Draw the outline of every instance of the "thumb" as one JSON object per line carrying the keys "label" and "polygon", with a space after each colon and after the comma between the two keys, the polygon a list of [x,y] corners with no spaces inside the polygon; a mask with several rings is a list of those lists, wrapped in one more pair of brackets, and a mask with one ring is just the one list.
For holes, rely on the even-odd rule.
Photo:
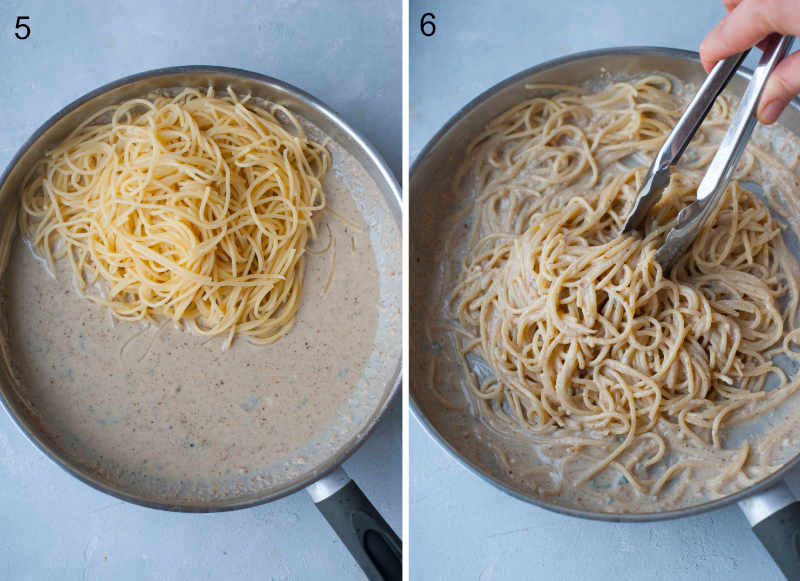
{"label": "thumb", "polygon": [[760,122],[764,124],[770,124],[776,121],[781,112],[800,91],[800,53],[795,52],[784,59],[779,63],[768,79],[761,97],[757,115]]}

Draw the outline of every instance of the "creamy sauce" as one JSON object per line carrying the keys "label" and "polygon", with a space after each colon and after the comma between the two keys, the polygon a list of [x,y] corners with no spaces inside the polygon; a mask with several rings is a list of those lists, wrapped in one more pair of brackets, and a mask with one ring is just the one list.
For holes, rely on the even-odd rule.
{"label": "creamy sauce", "polygon": [[[447,298],[459,271],[470,233],[472,204],[483,188],[474,172],[475,160],[467,157],[459,166],[454,178],[447,182],[443,176],[452,175],[450,168],[442,168],[428,192],[415,192],[417,200],[427,194],[439,197],[436,203],[424,202],[427,211],[412,215],[412,228],[425,233],[413,233],[411,299],[411,384],[415,401],[449,446],[485,474],[522,495],[568,508],[608,513],[647,513],[699,505],[743,487],[735,482],[722,492],[706,485],[706,474],[697,469],[688,490],[677,479],[665,486],[659,498],[636,494],[623,478],[594,479],[587,484],[593,494],[586,494],[586,487],[566,486],[556,494],[557,484],[550,476],[551,463],[523,433],[515,438],[500,434],[483,423],[470,403],[464,371],[448,343],[450,330],[442,327],[453,323]],[[757,480],[771,473],[800,451],[800,397],[795,396],[774,411],[725,431],[726,442],[733,449],[746,437],[755,445],[773,438],[778,443],[762,456],[753,450],[754,464],[748,468],[750,477]],[[791,166],[800,152],[797,137],[784,129],[759,127],[752,139],[762,148]],[[470,357],[470,370],[480,381],[495,376],[484,361]],[[793,223],[785,238],[788,247],[797,257],[800,252],[796,237],[797,224]],[[759,175],[759,182],[767,189],[782,177],[766,168]],[[691,447],[678,445],[671,450],[672,460],[692,459]],[[798,372],[796,362],[778,362],[791,378]],[[719,467],[733,458],[729,451],[721,450],[718,455]],[[694,92],[694,87],[684,85],[678,94],[684,100]],[[577,461],[571,466],[578,475],[591,467]],[[799,203],[791,199],[785,205],[791,210]],[[707,132],[718,140],[723,129],[718,132]],[[637,165],[647,165],[650,160],[638,160]],[[800,281],[800,273],[794,272],[794,278]],[[691,148],[684,156],[692,156]]]}
{"label": "creamy sauce", "polygon": [[289,334],[273,345],[258,346],[238,337],[230,349],[222,352],[223,336],[211,339],[182,331],[170,323],[150,327],[113,320],[105,308],[80,296],[71,282],[67,265],[60,264],[55,279],[21,239],[15,240],[5,278],[5,308],[12,365],[20,381],[16,388],[59,452],[114,489],[158,502],[185,503],[243,500],[280,489],[319,468],[365,429],[389,388],[400,357],[400,233],[375,183],[354,158],[336,143],[329,143],[333,165],[323,184],[329,207],[359,226],[354,229],[326,210],[316,218],[319,235],[310,248],[324,249],[328,242],[328,225],[336,243],[335,264],[331,285],[323,297],[333,253],[306,254],[305,286],[296,324]]}

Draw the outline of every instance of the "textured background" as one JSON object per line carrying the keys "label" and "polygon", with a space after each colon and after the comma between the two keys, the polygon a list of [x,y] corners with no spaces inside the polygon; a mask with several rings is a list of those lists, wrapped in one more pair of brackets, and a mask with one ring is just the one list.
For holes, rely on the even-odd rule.
{"label": "textured background", "polygon": [[[61,1],[57,2],[1,1],[0,10],[0,168],[4,167],[29,135],[52,114],[82,94],[119,77],[159,67],[192,64],[224,65],[252,70],[287,81],[320,98],[379,149],[399,178],[401,167],[401,3],[397,0],[347,2],[262,0],[241,2],[139,0],[135,2]],[[4,413],[0,416],[0,580],[184,579],[361,579],[360,570],[304,492],[263,506],[234,512],[208,515],[174,514],[129,505],[80,484],[35,449]],[[398,532],[401,526],[401,412],[397,401],[380,428],[344,466]],[[31,38],[21,41],[13,37],[16,16],[30,16]]]}
{"label": "textured background", "polygon": [[[411,491],[410,530],[411,577],[423,579],[474,579],[482,581],[506,579],[591,580],[778,580],[784,578],[749,529],[745,518],[735,506],[698,517],[652,524],[613,524],[583,520],[555,514],[511,498],[469,472],[438,446],[412,417],[410,424]],[[412,161],[437,130],[468,101],[506,77],[549,59],[584,50],[630,45],[654,45],[696,50],[704,35],[725,13],[718,0],[676,0],[661,3],[632,0],[574,0],[570,2],[533,2],[410,0],[410,145]],[[428,39],[419,32],[420,18],[424,12],[435,12],[437,33]],[[793,475],[791,484],[797,491],[800,475]],[[754,66],[755,55],[750,55],[747,65]]]}

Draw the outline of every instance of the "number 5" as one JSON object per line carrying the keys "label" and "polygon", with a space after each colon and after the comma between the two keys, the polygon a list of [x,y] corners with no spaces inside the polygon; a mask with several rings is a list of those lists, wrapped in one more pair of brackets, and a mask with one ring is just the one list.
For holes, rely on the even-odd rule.
{"label": "number 5", "polygon": [[[17,39],[27,39],[30,35],[31,31],[29,25],[21,21],[30,20],[30,16],[18,16],[17,19],[15,28],[18,30],[15,34]],[[19,29],[24,29],[24,32],[21,34]]]}

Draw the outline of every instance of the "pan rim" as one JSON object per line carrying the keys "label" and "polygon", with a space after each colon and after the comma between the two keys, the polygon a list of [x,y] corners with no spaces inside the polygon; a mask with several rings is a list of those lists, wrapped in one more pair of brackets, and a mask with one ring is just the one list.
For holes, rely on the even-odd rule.
{"label": "pan rim", "polygon": [[[574,517],[607,522],[652,522],[676,519],[700,514],[728,506],[774,486],[800,464],[800,452],[770,475],[748,487],[720,498],[692,506],[666,511],[639,513],[608,513],[567,507],[541,500],[509,487],[501,480],[485,472],[464,457],[442,436],[417,403],[412,389],[409,389],[409,409],[429,437],[468,470],[496,488],[515,498],[549,511]],[[488,99],[503,90],[534,74],[546,71],[568,63],[599,57],[630,56],[658,56],[678,58],[690,62],[700,63],[699,52],[667,47],[640,45],[633,45],[589,50],[574,53],[553,59],[525,69],[500,81],[482,92],[460,108],[428,141],[411,163],[409,173],[409,207],[413,204],[411,188],[413,178],[421,163],[457,123]],[[749,80],[753,71],[742,65],[735,74]],[[796,97],[790,102],[795,108],[800,109],[800,98]],[[411,259],[411,245],[414,238],[409,234],[409,265],[413,263]]]}
{"label": "pan rim", "polygon": [[[34,131],[16,152],[0,175],[0,192],[24,155],[58,121],[84,104],[115,89],[150,79],[185,74],[224,74],[234,78],[253,81],[273,86],[314,109],[344,133],[357,147],[376,171],[377,176],[365,168],[381,189],[388,189],[383,195],[389,211],[398,227],[402,224],[402,200],[398,181],[380,153],[363,137],[326,104],[309,93],[289,83],[270,76],[239,68],[211,65],[182,65],[148,70],[119,78],[90,91],[69,103],[51,116]],[[42,438],[32,431],[13,409],[4,389],[0,389],[0,404],[15,425],[31,443],[58,466],[80,481],[99,491],[133,504],[149,508],[175,512],[200,513],[220,512],[248,508],[274,501],[294,493],[327,476],[357,451],[376,428],[396,399],[401,386],[403,362],[401,353],[386,389],[382,402],[375,409],[371,418],[358,432],[353,439],[315,469],[287,486],[246,500],[234,501],[223,500],[206,503],[171,503],[152,500],[145,496],[130,493],[90,476],[78,464],[65,459]]]}

